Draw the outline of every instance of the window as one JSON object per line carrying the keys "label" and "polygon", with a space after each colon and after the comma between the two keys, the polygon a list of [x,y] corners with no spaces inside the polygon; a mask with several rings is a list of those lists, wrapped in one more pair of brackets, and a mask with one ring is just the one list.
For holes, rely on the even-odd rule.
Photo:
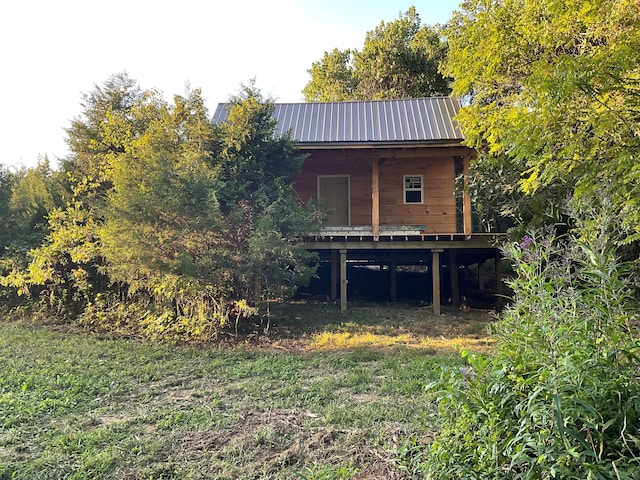
{"label": "window", "polygon": [[422,175],[404,175],[404,203],[408,204],[419,203],[423,203],[423,179]]}

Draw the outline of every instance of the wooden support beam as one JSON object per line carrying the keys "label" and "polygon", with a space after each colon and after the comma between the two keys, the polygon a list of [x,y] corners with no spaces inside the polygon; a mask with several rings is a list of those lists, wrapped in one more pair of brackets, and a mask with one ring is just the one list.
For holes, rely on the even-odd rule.
{"label": "wooden support beam", "polygon": [[378,242],[379,238],[380,220],[379,177],[379,162],[378,158],[372,158],[372,222],[373,240]]}
{"label": "wooden support beam", "polygon": [[440,254],[445,250],[441,249],[432,249],[432,273],[433,295],[433,311],[435,315],[441,315],[441,303],[440,298],[441,294],[440,279]]}
{"label": "wooden support beam", "polygon": [[449,253],[449,259],[450,281],[451,297],[452,305],[456,308],[460,308],[460,298],[458,269],[457,258],[456,259],[457,254],[456,250],[450,248]]}
{"label": "wooden support beam", "polygon": [[336,301],[337,299],[338,272],[338,251],[334,249],[335,250],[331,250],[331,276],[330,283],[331,281],[330,292],[330,297],[331,301]]}
{"label": "wooden support beam", "polygon": [[347,282],[348,284],[347,275],[347,264],[346,260],[347,254],[347,249],[340,249],[340,281],[341,285],[340,292],[340,301],[341,311],[347,311]]}
{"label": "wooden support beam", "polygon": [[464,180],[463,193],[463,233],[466,235],[472,235],[472,223],[471,200],[469,192],[470,161],[471,157],[468,155],[463,156],[463,176]]}

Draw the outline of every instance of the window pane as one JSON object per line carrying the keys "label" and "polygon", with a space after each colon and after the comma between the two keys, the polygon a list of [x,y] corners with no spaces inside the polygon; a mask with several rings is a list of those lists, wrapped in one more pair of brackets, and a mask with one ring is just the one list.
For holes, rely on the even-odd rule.
{"label": "window pane", "polygon": [[405,202],[408,203],[422,203],[422,192],[419,190],[410,190],[405,192]]}
{"label": "window pane", "polygon": [[418,175],[405,175],[404,178],[404,187],[405,203],[423,203],[422,186],[422,176]]}
{"label": "window pane", "polygon": [[405,187],[407,190],[412,189],[421,189],[422,186],[421,177],[415,176],[408,176],[406,177],[405,178]]}

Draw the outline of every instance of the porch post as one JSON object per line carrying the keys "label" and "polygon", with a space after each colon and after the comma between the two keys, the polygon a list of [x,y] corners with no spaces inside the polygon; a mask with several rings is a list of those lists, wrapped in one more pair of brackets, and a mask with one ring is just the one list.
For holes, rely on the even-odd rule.
{"label": "porch post", "polygon": [[379,195],[379,162],[377,158],[373,158],[372,162],[372,221],[373,241],[379,241],[379,232],[380,220],[379,216],[380,212]]}
{"label": "porch post", "polygon": [[347,250],[345,249],[340,249],[340,281],[341,285],[340,292],[340,299],[341,311],[346,311],[347,307],[347,262],[346,264]]}
{"label": "porch post", "polygon": [[440,297],[441,293],[440,282],[440,254],[445,250],[441,249],[432,249],[432,272],[433,294],[433,311],[435,315],[441,315],[441,308]]}
{"label": "porch post", "polygon": [[471,202],[471,198],[469,192],[470,159],[469,154],[463,157],[463,176],[464,180],[463,195],[463,233],[468,236],[472,234],[472,223]]}

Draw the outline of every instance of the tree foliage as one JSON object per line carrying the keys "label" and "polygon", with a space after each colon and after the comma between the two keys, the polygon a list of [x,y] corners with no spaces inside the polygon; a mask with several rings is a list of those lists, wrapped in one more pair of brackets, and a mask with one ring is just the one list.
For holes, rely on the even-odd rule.
{"label": "tree foliage", "polygon": [[[40,158],[35,167],[10,170],[0,166],[0,285],[7,287],[14,279],[23,278],[17,272],[26,268],[28,264],[27,252],[39,246],[50,230],[47,219],[49,212],[63,205],[68,193],[64,175],[50,168],[48,157]],[[7,305],[13,306],[18,304],[17,290],[0,288],[0,300]]]}
{"label": "tree foliage", "polygon": [[47,311],[80,319],[107,328],[125,328],[153,335],[187,338],[212,338],[232,322],[256,313],[263,299],[290,295],[298,284],[309,281],[314,272],[314,256],[298,245],[297,238],[318,226],[315,210],[299,203],[291,183],[303,160],[288,137],[274,138],[273,102],[264,99],[254,86],[246,87],[229,105],[228,121],[221,125],[213,125],[199,90],[191,90],[167,103],[157,91],[141,91],[126,74],[118,74],[84,98],[84,110],[68,130],[71,153],[62,165],[71,189],[66,207],[48,210],[48,235],[43,243],[31,251],[31,261],[26,269],[15,269],[2,280],[22,294],[31,296]]}
{"label": "tree foliage", "polygon": [[600,185],[609,185],[614,202],[629,232],[636,232],[627,241],[640,237],[640,181],[637,163],[640,147],[640,15],[636,0],[543,1],[513,0],[468,0],[463,2],[445,31],[450,50],[444,72],[452,77],[454,94],[468,99],[470,103],[458,117],[469,144],[494,157],[495,161],[519,175],[519,190],[530,196],[545,194],[549,188],[574,198],[589,196]]}
{"label": "tree foliage", "polygon": [[336,49],[329,53],[326,52],[321,60],[314,62],[308,72],[312,78],[302,91],[306,101],[337,101],[421,97],[437,95],[446,95],[450,92],[448,79],[439,72],[439,66],[446,54],[446,47],[441,41],[436,29],[422,24],[414,6],[391,22],[382,22],[373,30],[367,33],[362,51],[348,49],[343,51]]}

